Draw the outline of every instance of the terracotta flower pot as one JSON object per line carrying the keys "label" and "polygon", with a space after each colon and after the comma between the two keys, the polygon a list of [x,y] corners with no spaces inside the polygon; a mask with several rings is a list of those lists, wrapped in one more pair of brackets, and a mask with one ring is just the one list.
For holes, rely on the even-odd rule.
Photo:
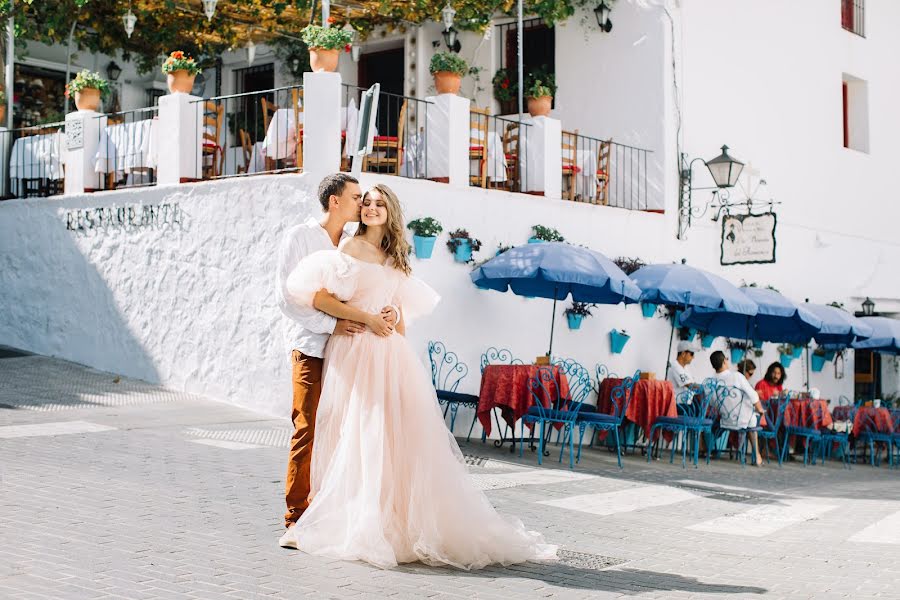
{"label": "terracotta flower pot", "polygon": [[455,73],[444,71],[438,71],[433,74],[436,91],[439,94],[458,94],[460,89],[461,81],[461,76]]}
{"label": "terracotta flower pot", "polygon": [[5,103],[1,105],[0,106],[0,126],[6,127],[6,105]]}
{"label": "terracotta flower pot", "polygon": [[339,49],[309,48],[311,70],[314,72],[335,72],[338,66],[340,54]]}
{"label": "terracotta flower pot", "polygon": [[84,88],[80,91],[75,91],[75,105],[78,110],[87,110],[96,111],[99,109],[101,101],[99,89],[93,88]]}
{"label": "terracotta flower pot", "polygon": [[538,98],[528,97],[527,100],[527,108],[530,115],[534,117],[541,116],[547,116],[551,113],[552,100],[552,96],[543,96]]}
{"label": "terracotta flower pot", "polygon": [[174,93],[179,92],[189,94],[191,93],[195,80],[196,74],[191,74],[188,70],[180,69],[167,74],[167,82],[170,93]]}

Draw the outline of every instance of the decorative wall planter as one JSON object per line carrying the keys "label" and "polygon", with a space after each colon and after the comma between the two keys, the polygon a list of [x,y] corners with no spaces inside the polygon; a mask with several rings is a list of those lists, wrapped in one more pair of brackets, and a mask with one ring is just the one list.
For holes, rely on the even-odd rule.
{"label": "decorative wall planter", "polygon": [[701,344],[703,348],[710,348],[717,337],[713,335],[704,335],[701,339]]}
{"label": "decorative wall planter", "polygon": [[811,357],[811,367],[813,372],[821,372],[823,369],[827,361],[825,356],[821,355],[813,354]]}
{"label": "decorative wall planter", "polygon": [[627,342],[631,337],[627,334],[614,329],[609,332],[612,353],[616,354],[620,354],[623,350]]}
{"label": "decorative wall planter", "polygon": [[753,340],[752,343],[752,347],[755,349],[761,350],[763,347],[764,340]]}
{"label": "decorative wall planter", "polygon": [[531,244],[539,243],[543,243],[544,240],[543,240],[533,237],[528,239],[528,243]]}
{"label": "decorative wall planter", "polygon": [[429,237],[414,235],[413,237],[415,254],[417,258],[423,259],[427,259],[431,258],[435,242],[437,238],[433,236],[427,236]]}
{"label": "decorative wall planter", "polygon": [[461,78],[459,74],[447,71],[438,71],[433,74],[436,92],[439,94],[458,94],[461,83]]}
{"label": "decorative wall planter", "polygon": [[824,355],[824,359],[829,362],[834,360],[836,355],[836,351],[832,350],[827,350]]}
{"label": "decorative wall planter", "polygon": [[804,348],[799,346],[796,346],[792,348],[792,357],[796,359],[797,358],[801,358]]}
{"label": "decorative wall planter", "polygon": [[543,116],[547,116],[550,114],[552,105],[553,96],[544,96],[536,98],[530,97],[527,98],[527,110],[532,117]]}
{"label": "decorative wall planter", "polygon": [[657,311],[658,305],[653,303],[641,303],[641,310],[644,318],[652,318]]}
{"label": "decorative wall planter", "polygon": [[193,88],[196,75],[191,73],[185,69],[180,69],[167,73],[167,83],[170,93],[174,93],[178,92],[190,94]]}
{"label": "decorative wall planter", "polygon": [[693,341],[696,337],[698,333],[699,333],[697,329],[693,328],[689,328],[687,341]]}
{"label": "decorative wall planter", "polygon": [[570,330],[576,330],[580,329],[584,315],[577,314],[571,313],[566,313],[567,318],[568,322],[568,326]]}
{"label": "decorative wall planter", "polygon": [[310,65],[313,72],[335,72],[339,63],[340,51],[337,49],[313,48],[309,48]]}
{"label": "decorative wall planter", "polygon": [[732,364],[736,364],[742,360],[744,356],[744,350],[740,348],[730,348],[730,359]]}
{"label": "decorative wall planter", "polygon": [[471,241],[467,239],[461,239],[454,252],[454,259],[456,262],[465,263],[472,259],[472,250]]}
{"label": "decorative wall planter", "polygon": [[78,110],[85,110],[96,111],[99,109],[101,101],[101,95],[99,89],[87,87],[75,92],[75,105]]}
{"label": "decorative wall planter", "polygon": [[793,355],[784,354],[780,354],[780,361],[782,365],[786,368],[788,368],[792,362],[794,358],[793,359]]}

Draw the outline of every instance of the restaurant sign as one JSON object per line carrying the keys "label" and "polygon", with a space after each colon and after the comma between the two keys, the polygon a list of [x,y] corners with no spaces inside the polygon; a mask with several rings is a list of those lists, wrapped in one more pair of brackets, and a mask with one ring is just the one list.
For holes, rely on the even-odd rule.
{"label": "restaurant sign", "polygon": [[66,229],[70,231],[85,233],[92,231],[98,231],[123,230],[130,231],[143,228],[181,227],[184,222],[183,212],[178,203],[165,203],[157,205],[142,205],[112,206],[66,211]]}
{"label": "restaurant sign", "polygon": [[725,215],[722,224],[722,231],[720,265],[727,265],[765,263],[776,263],[776,241],[775,234],[777,219],[775,212],[769,212],[764,214],[754,215]]}

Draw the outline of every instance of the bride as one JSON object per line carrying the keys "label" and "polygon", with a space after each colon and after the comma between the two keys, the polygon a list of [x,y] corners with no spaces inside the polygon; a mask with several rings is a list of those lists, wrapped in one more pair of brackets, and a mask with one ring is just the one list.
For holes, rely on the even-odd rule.
{"label": "bride", "polygon": [[[403,218],[396,194],[380,183],[363,195],[359,232],[336,250],[319,251],[305,258],[288,278],[287,287],[294,302],[305,303],[331,315],[365,324],[367,332],[353,336],[332,336],[325,351],[325,372],[316,421],[311,477],[311,504],[293,528],[300,551],[347,560],[361,560],[386,569],[417,560],[432,566],[449,565],[463,569],[478,569],[490,564],[510,564],[533,560],[550,560],[556,558],[556,546],[545,544],[540,534],[526,530],[520,520],[498,514],[483,493],[472,484],[457,443],[445,425],[429,375],[403,335],[412,320],[432,311],[440,299],[433,289],[410,275],[409,246],[404,237]],[[381,307],[392,304],[400,308],[395,335],[380,315]]]}

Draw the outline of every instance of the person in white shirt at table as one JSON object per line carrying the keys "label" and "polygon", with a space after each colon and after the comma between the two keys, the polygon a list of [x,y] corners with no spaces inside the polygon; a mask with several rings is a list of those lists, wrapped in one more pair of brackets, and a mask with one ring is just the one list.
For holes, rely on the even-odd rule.
{"label": "person in white shirt at table", "polygon": [[[680,401],[685,398],[681,395],[687,391],[695,391],[700,388],[696,381],[688,369],[694,358],[695,353],[700,350],[691,342],[684,340],[678,343],[677,350],[676,359],[670,362],[667,380],[672,384],[676,399]],[[691,394],[687,403],[693,398]]]}
{"label": "person in white shirt at table", "polygon": [[[765,412],[762,406],[757,393],[744,376],[740,373],[730,370],[730,361],[722,351],[714,351],[710,357],[711,364],[716,373],[716,378],[729,387],[736,388],[737,393],[723,394],[719,408],[721,428],[734,430],[758,427],[760,416]],[[757,432],[750,430],[747,434],[755,455],[755,465],[759,467],[762,463],[762,458],[759,450]]]}

